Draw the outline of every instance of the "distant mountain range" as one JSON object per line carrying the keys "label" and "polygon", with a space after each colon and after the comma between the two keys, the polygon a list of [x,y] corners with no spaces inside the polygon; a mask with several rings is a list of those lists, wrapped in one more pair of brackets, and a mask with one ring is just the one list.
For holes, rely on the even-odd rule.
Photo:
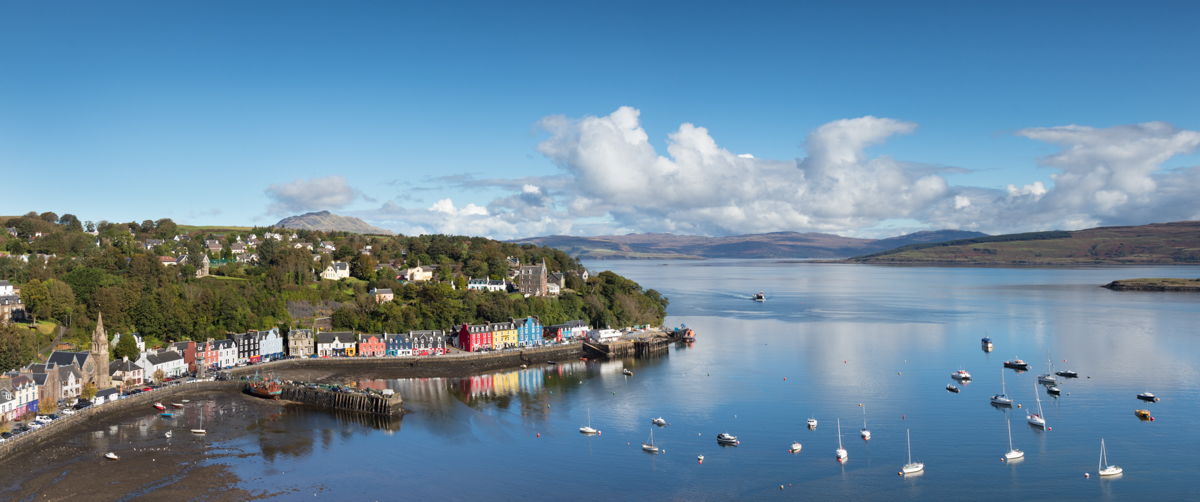
{"label": "distant mountain range", "polygon": [[1132,226],[1103,227],[1074,231],[1055,231],[1000,235],[932,243],[919,243],[881,252],[854,257],[843,261],[853,263],[898,264],[1008,265],[1080,265],[1111,264],[1115,265],[1182,264],[1194,265],[1200,262],[1200,220]]}
{"label": "distant mountain range", "polygon": [[757,258],[834,259],[876,253],[914,244],[931,243],[988,236],[982,233],[956,230],[921,231],[888,239],[861,239],[822,233],[781,232],[725,237],[683,236],[668,234],[638,234],[585,237],[559,235],[529,238],[510,241],[519,244],[527,243],[553,247],[581,259],[695,259],[718,258]]}
{"label": "distant mountain range", "polygon": [[279,228],[316,230],[325,231],[342,231],[360,234],[395,235],[390,231],[372,226],[357,217],[346,217],[334,214],[327,211],[321,211],[285,218],[274,225]]}

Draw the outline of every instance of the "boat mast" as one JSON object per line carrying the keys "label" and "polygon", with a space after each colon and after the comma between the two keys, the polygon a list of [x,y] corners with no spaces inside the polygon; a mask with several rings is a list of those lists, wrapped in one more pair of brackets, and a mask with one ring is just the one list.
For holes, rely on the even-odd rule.
{"label": "boat mast", "polygon": [[1102,444],[1100,460],[1098,466],[1098,471],[1102,470],[1105,462],[1105,450],[1104,441],[1102,437]]}
{"label": "boat mast", "polygon": [[906,431],[906,435],[908,438],[908,463],[912,465],[911,454],[911,437],[910,432],[907,428]]}
{"label": "boat mast", "polygon": [[1007,397],[1006,386],[1006,381],[1004,372],[1004,368],[1002,366],[1001,370],[1002,374],[1002,391],[1004,396]]}
{"label": "boat mast", "polygon": [[1011,422],[1006,412],[1006,423],[1008,427],[1008,435],[1010,446],[1010,453],[1013,449],[1011,434]]}
{"label": "boat mast", "polygon": [[840,418],[838,418],[838,429],[839,445],[839,449],[843,449],[842,445],[840,429]]}

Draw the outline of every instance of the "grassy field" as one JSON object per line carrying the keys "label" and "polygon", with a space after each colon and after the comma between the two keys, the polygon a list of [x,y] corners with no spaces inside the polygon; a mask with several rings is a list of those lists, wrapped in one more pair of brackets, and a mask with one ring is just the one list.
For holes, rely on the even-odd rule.
{"label": "grassy field", "polygon": [[947,245],[911,250],[902,249],[849,259],[845,262],[885,264],[926,263],[976,265],[1028,264],[1034,265],[1115,264],[1200,264],[1200,222],[1179,222],[1129,227],[1106,227],[1070,232],[1068,238],[956,244],[952,241]]}

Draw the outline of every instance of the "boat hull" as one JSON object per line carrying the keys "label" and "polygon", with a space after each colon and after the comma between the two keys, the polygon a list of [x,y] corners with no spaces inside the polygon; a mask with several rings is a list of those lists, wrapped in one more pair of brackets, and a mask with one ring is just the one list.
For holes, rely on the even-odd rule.
{"label": "boat hull", "polygon": [[1123,470],[1120,467],[1112,466],[1098,472],[1100,476],[1112,476],[1122,474]]}
{"label": "boat hull", "polygon": [[995,397],[991,398],[991,403],[998,406],[1005,406],[1012,407],[1012,400],[1007,398],[1001,397]]}
{"label": "boat hull", "polygon": [[1012,460],[1024,457],[1024,452],[1017,450],[1011,450],[1004,455],[1007,460]]}
{"label": "boat hull", "polygon": [[911,474],[924,471],[924,467],[923,463],[917,463],[913,464],[905,465],[902,469],[902,474]]}

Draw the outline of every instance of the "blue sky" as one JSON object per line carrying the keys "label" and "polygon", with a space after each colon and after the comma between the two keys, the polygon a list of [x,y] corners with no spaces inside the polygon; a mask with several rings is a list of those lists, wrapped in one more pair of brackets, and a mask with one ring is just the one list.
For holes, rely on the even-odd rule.
{"label": "blue sky", "polygon": [[558,233],[593,234],[659,231],[716,235],[788,230],[876,237],[927,228],[972,228],[989,233],[1199,219],[1200,101],[1197,97],[1200,4],[1183,2],[1127,3],[1072,2],[983,4],[978,2],[731,3],[541,3],[121,2],[0,2],[0,215],[50,210],[92,220],[129,221],[167,217],[190,224],[267,224],[298,212],[327,209],[403,233],[446,232],[509,238]]}

